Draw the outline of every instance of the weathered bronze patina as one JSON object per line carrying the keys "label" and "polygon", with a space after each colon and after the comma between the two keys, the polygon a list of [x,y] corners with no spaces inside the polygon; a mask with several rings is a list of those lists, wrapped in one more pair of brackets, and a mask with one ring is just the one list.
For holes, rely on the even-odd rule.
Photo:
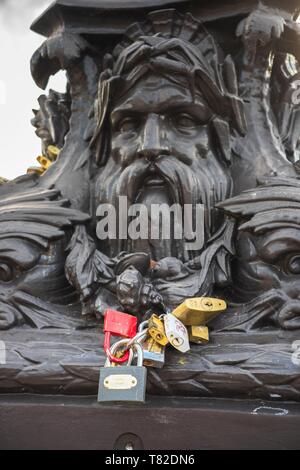
{"label": "weathered bronze patina", "polygon": [[[227,311],[210,322],[210,343],[192,345],[184,360],[174,349],[167,352],[166,367],[148,374],[148,394],[276,399],[298,401],[300,396],[300,372],[295,352],[300,330],[300,288],[299,77],[299,26],[296,21],[297,1],[239,2],[169,0],[114,1],[56,1],[32,27],[48,37],[33,56],[31,66],[34,79],[44,89],[51,75],[62,69],[67,71],[68,87],[66,94],[52,92],[41,97],[33,122],[42,141],[43,156],[54,145],[59,156],[42,175],[30,174],[0,185],[0,322],[1,338],[7,346],[7,365],[1,366],[0,392],[37,392],[51,394],[96,394],[102,353],[102,315],[107,307],[136,315],[141,320],[173,310],[187,298],[206,296],[224,299],[229,306]],[[203,244],[195,251],[188,249],[189,240],[163,237],[136,240],[112,235],[102,241],[97,230],[102,209],[107,203],[117,208],[122,198],[150,209],[153,204],[203,205]],[[118,223],[122,220],[127,230],[130,223],[128,213],[118,212]]]}

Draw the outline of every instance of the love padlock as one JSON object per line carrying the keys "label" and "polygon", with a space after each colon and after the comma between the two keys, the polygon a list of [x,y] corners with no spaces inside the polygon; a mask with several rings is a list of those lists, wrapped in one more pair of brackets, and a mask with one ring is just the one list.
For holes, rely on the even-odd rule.
{"label": "love padlock", "polygon": [[[131,354],[127,366],[122,366],[112,367],[108,359],[105,365],[100,371],[100,375],[98,397],[98,402],[127,402],[144,403],[145,399],[147,376],[147,369],[143,365],[143,349],[139,343],[133,343],[130,348]],[[121,340],[112,347],[112,352],[115,353],[116,349],[123,344],[127,340]],[[132,353],[136,353],[138,361],[136,366],[132,365],[132,360],[134,356]],[[129,341],[126,342],[129,348]]]}
{"label": "love padlock", "polygon": [[[143,351],[144,356],[143,365],[150,367],[158,368],[162,368],[165,363],[165,347],[158,343],[149,333],[149,321],[143,321],[139,326],[139,332],[142,336],[138,340],[139,344],[141,344]],[[157,330],[155,336],[157,338]],[[144,335],[141,334],[144,333]]]}
{"label": "love padlock", "polygon": [[168,314],[163,317],[166,335],[171,345],[178,350],[183,353],[185,353],[190,350],[190,348],[188,332],[184,324],[173,315],[172,314]]}
{"label": "love padlock", "polygon": [[169,342],[169,340],[166,335],[164,324],[164,323],[157,315],[153,314],[149,320],[148,323],[148,333],[156,342],[162,346],[166,346]]}
{"label": "love padlock", "polygon": [[126,351],[123,356],[120,358],[113,356],[110,350],[110,346],[111,336],[116,336],[126,338],[132,338],[136,335],[137,331],[137,318],[134,316],[125,313],[110,309],[105,310],[104,327],[104,350],[110,361],[117,363],[123,363],[128,361],[129,355],[129,351]]}
{"label": "love padlock", "polygon": [[212,298],[204,297],[194,298],[187,299],[172,312],[173,315],[181,321],[184,325],[189,326],[204,326],[210,321],[218,315],[223,312],[227,309],[227,305],[225,301],[221,299]]}

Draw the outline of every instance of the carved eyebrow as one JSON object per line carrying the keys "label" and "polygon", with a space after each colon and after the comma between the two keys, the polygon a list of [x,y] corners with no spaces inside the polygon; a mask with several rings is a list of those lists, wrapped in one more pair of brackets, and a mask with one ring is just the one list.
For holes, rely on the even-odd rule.
{"label": "carved eyebrow", "polygon": [[37,262],[41,255],[41,251],[31,243],[25,240],[15,237],[11,237],[13,238],[0,239],[0,262],[6,262],[15,265],[19,266],[23,270],[27,270],[34,266]]}
{"label": "carved eyebrow", "polygon": [[[205,104],[186,101],[177,101],[170,103],[166,103],[165,106],[161,105],[162,110],[157,110],[158,114],[162,113],[165,114],[172,114],[176,111],[180,110],[181,112],[185,112],[195,117],[204,122],[208,121],[212,118],[213,114],[209,108]],[[137,114],[142,115],[148,114],[149,108],[146,111],[142,106],[138,106],[134,108],[128,103],[123,103],[125,104],[115,108],[111,113],[111,119],[112,123],[116,122],[125,115],[129,116],[133,116]],[[154,105],[153,108],[158,107]],[[152,110],[155,112],[155,109]]]}
{"label": "carved eyebrow", "polygon": [[287,232],[285,229],[281,229],[264,237],[260,244],[259,251],[263,256],[266,259],[273,261],[275,261],[285,254],[291,252],[300,252],[300,246],[299,229],[294,229]]}

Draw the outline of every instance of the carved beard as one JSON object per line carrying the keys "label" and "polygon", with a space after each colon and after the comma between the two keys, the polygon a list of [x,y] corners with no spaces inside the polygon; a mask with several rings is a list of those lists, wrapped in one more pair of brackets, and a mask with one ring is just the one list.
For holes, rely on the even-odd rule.
{"label": "carved beard", "polygon": [[[150,162],[145,159],[138,159],[123,170],[111,157],[97,180],[96,187],[96,194],[97,206],[106,203],[113,205],[118,215],[119,199],[120,195],[127,197],[128,205],[137,204],[145,204],[151,216],[151,204],[168,204],[168,207],[178,203],[182,208],[188,204],[195,208],[196,204],[203,204],[205,208],[204,217],[204,225],[205,243],[217,231],[223,221],[223,216],[214,207],[216,203],[224,200],[230,196],[232,185],[228,170],[222,165],[211,152],[206,155],[207,160],[204,165],[200,154],[197,163],[190,166],[173,156],[161,156]],[[113,240],[101,241],[100,249],[111,257],[117,256],[122,251],[131,252],[145,252],[150,253],[152,259],[157,260],[171,256],[186,262],[199,255],[199,250],[187,251],[186,246],[187,240],[175,240],[173,236],[168,240],[163,239],[153,240],[149,232],[149,240]],[[158,221],[149,219],[149,227]],[[193,220],[193,231],[196,229],[195,220]],[[127,226],[131,222],[127,217]],[[195,211],[193,211],[193,219],[195,218]]]}

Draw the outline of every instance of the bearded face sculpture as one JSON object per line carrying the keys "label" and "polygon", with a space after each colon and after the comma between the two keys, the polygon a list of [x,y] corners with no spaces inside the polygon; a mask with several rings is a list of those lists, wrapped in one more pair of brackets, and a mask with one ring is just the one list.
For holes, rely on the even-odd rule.
{"label": "bearded face sculpture", "polygon": [[[174,204],[189,205],[203,204],[205,208],[205,217],[204,224],[206,241],[221,225],[220,215],[214,209],[214,204],[230,196],[231,188],[230,170],[224,158],[213,151],[212,135],[210,122],[214,116],[199,92],[193,99],[191,91],[178,84],[172,84],[169,80],[149,74],[125,94],[117,99],[110,115],[111,135],[111,146],[109,158],[97,181],[96,192],[97,206],[104,203],[110,203],[116,207],[121,196],[126,197],[129,204],[144,204],[151,218],[151,208],[153,204],[165,204],[170,207]],[[174,240],[151,239],[151,232],[147,240],[109,240],[106,252],[111,256],[116,256],[120,251],[137,252],[142,251],[148,253],[154,261],[158,261],[167,257],[175,257],[185,262],[199,254],[186,251],[184,239],[174,244]],[[156,221],[150,220],[150,227]]]}
{"label": "bearded face sculpture", "polygon": [[[300,206],[297,149],[299,106],[294,94],[299,75],[299,25],[283,11],[261,5],[248,15],[238,4],[206,7],[200,1],[178,2],[178,9],[162,10],[163,1],[131,2],[113,2],[109,10],[100,2],[87,2],[79,8],[77,2],[56,2],[38,23],[49,37],[34,54],[31,65],[33,76],[38,86],[45,87],[50,76],[61,70],[67,70],[68,90],[66,94],[51,92],[39,99],[40,109],[33,120],[46,158],[49,144],[60,148],[58,159],[41,176],[30,174],[0,186],[0,337],[8,347],[8,364],[1,368],[0,392],[94,394],[98,385],[99,365],[104,362],[102,316],[107,308],[135,315],[141,323],[153,314],[160,315],[170,312],[188,298],[204,296],[224,299],[229,307],[209,323],[210,343],[193,345],[185,359],[169,347],[167,368],[149,372],[148,389],[153,395],[240,398],[300,400],[299,366],[293,362],[294,345],[298,348],[300,321]],[[120,29],[134,21],[144,21],[131,25],[118,45]],[[197,17],[202,19],[210,30],[185,11],[189,6]],[[225,54],[209,31],[213,31],[226,49]],[[150,4],[159,4],[159,11],[149,13]]]}
{"label": "bearded face sculpture", "polygon": [[[96,184],[96,206],[109,203],[117,208],[120,195],[126,197],[129,204],[144,204],[150,213],[150,207],[155,204],[178,204],[182,207],[187,203],[195,208],[196,204],[204,204],[204,224],[205,244],[222,225],[222,215],[214,207],[216,203],[222,201],[231,195],[232,185],[230,170],[231,153],[230,140],[230,126],[244,133],[245,129],[242,103],[236,95],[230,93],[226,88],[226,81],[232,80],[232,88],[236,80],[234,65],[229,56],[225,62],[224,69],[228,75],[224,77],[213,66],[212,62],[221,54],[212,38],[199,22],[188,15],[182,21],[181,37],[185,31],[186,39],[172,38],[170,21],[170,30],[154,36],[144,35],[140,28],[140,37],[130,45],[123,44],[116,49],[112,68],[104,72],[100,79],[96,114],[99,125],[93,142],[96,146],[97,158],[101,168]],[[173,240],[152,239],[150,232],[148,240],[143,243],[130,240],[110,240],[103,249],[110,256],[115,256],[121,251],[147,251],[156,262],[172,255],[184,262],[196,257],[200,252],[189,253],[183,240],[179,243]],[[204,48],[199,47],[199,41],[205,38],[207,43]],[[133,31],[130,36],[135,38],[139,31]],[[155,26],[155,13],[151,19]]]}
{"label": "bearded face sculpture", "polygon": [[[231,164],[231,131],[245,133],[245,124],[242,101],[237,96],[236,74],[234,65],[230,57],[224,58],[222,67],[218,67],[222,52],[204,27],[190,15],[180,17],[175,38],[171,15],[166,28],[160,33],[154,12],[150,17],[153,31],[144,31],[145,25],[134,26],[129,32],[125,41],[115,49],[113,56],[106,56],[106,68],[100,77],[95,116],[97,128],[91,143],[99,168],[95,183],[95,210],[94,217],[99,224],[100,208],[111,205],[119,216],[115,226],[125,222],[125,233],[121,236],[108,229],[107,238],[96,241],[96,251],[102,253],[101,262],[105,264],[103,255],[111,261],[123,253],[146,255],[152,260],[142,274],[144,281],[140,278],[141,272],[133,274],[132,269],[136,270],[136,264],[132,259],[113,281],[113,289],[123,307],[135,305],[138,310],[141,306],[136,300],[136,293],[144,282],[151,285],[160,299],[159,303],[175,304],[187,295],[211,292],[219,274],[217,267],[212,267],[216,256],[226,257],[231,249],[227,246],[219,247],[211,257],[207,255],[219,235],[226,246],[224,215],[214,206],[232,194]],[[179,239],[174,236],[178,219],[174,221],[168,238],[164,238],[163,229],[159,228],[158,236],[153,237],[153,227],[159,223],[151,214],[151,207],[160,205],[171,208],[174,204],[183,209],[188,206],[192,208],[191,225],[202,231],[204,240],[201,246],[194,250],[189,249],[188,241],[184,235]],[[120,198],[126,198],[127,205],[141,205],[147,210],[149,226],[147,238],[131,239],[127,230],[131,220],[129,215],[118,212]],[[118,289],[119,283],[132,286],[134,293],[124,294],[124,289]],[[203,216],[199,225],[196,209],[197,204],[203,206]],[[229,280],[229,271],[219,276],[223,283]],[[67,267],[71,265],[76,257],[71,254]],[[87,284],[81,291],[88,292]],[[100,274],[97,285],[102,283]],[[103,266],[95,271],[103,272]],[[212,273],[207,281],[209,269]],[[69,278],[74,282],[72,273]]]}

